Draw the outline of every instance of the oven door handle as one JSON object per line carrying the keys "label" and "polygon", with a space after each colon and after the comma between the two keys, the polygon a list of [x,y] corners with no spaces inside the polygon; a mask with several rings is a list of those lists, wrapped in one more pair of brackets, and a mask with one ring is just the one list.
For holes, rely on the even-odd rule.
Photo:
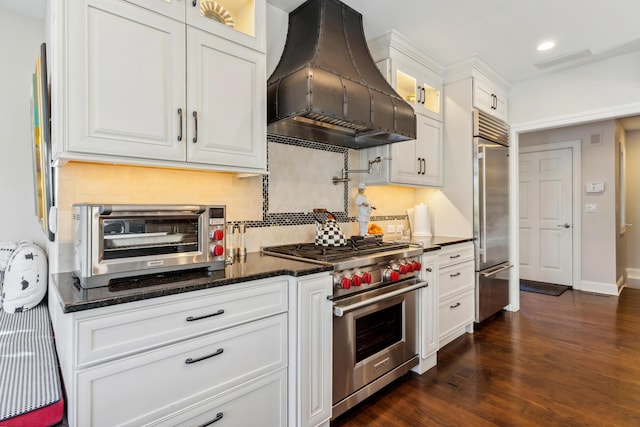
{"label": "oven door handle", "polygon": [[345,306],[334,305],[334,316],[341,317],[347,313],[363,307],[389,299],[424,287],[428,287],[428,282],[420,282],[413,285],[400,289],[386,293],[349,305]]}

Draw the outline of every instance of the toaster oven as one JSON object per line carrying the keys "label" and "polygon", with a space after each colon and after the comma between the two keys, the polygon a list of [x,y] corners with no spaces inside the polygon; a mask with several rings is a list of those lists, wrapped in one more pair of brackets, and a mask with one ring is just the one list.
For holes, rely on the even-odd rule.
{"label": "toaster oven", "polygon": [[74,273],[79,278],[81,288],[106,287],[111,279],[179,270],[206,268],[213,270],[225,269],[225,205],[202,206],[198,205],[132,205],[74,204],[73,209],[74,237]]}

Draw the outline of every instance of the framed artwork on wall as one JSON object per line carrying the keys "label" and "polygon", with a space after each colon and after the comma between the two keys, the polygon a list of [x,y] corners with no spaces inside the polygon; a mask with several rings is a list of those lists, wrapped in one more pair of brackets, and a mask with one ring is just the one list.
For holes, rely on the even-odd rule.
{"label": "framed artwork on wall", "polygon": [[55,241],[55,236],[51,229],[48,216],[53,203],[53,196],[52,179],[53,169],[51,165],[51,137],[50,114],[50,99],[47,75],[46,44],[42,43],[40,51],[40,55],[36,60],[35,72],[32,77],[31,104],[32,143],[34,182],[34,196],[35,212],[49,241]]}

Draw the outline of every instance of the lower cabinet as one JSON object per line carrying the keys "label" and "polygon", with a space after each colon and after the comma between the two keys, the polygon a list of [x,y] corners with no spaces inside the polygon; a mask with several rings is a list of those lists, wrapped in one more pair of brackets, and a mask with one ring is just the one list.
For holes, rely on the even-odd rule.
{"label": "lower cabinet", "polygon": [[[62,313],[54,298],[49,303],[56,339],[67,395],[69,426],[207,425],[217,418],[224,419],[221,425],[236,426],[260,425],[271,426],[286,426],[288,415],[288,378],[289,338],[288,291],[294,280],[286,276],[260,280],[66,314]],[[263,306],[255,304],[256,298],[262,298]]]}
{"label": "lower cabinet", "polygon": [[437,364],[437,351],[439,347],[438,320],[438,256],[424,254],[421,261],[422,266],[421,279],[428,283],[427,287],[420,289],[419,296],[419,322],[418,327],[419,341],[419,350],[420,360],[418,365],[412,369],[415,372],[422,374]]}
{"label": "lower cabinet", "polygon": [[[287,366],[287,317],[285,313],[277,316],[265,319],[173,345],[78,372],[77,395],[79,425],[104,426],[139,426],[152,422],[170,414],[178,401],[182,405],[194,404]],[[278,395],[271,397],[271,403],[278,404]],[[229,424],[238,425],[232,419]]]}
{"label": "lower cabinet", "polygon": [[462,243],[444,247],[440,252],[438,261],[439,265],[438,281],[439,291],[438,323],[439,327],[439,349],[466,332],[472,332],[475,315],[475,302],[474,298],[475,280],[474,255],[473,243]]}
{"label": "lower cabinet", "polygon": [[289,383],[290,393],[289,426],[304,427],[329,426],[332,410],[332,329],[333,321],[332,302],[326,298],[332,295],[332,277],[327,272],[317,275],[300,278],[290,292],[290,309],[289,313],[291,345],[290,344]]}
{"label": "lower cabinet", "polygon": [[286,426],[286,369],[282,369],[271,374],[232,390],[218,397],[203,402],[165,419],[150,425],[171,427],[176,426],[216,426],[219,420],[219,425],[246,426]]}

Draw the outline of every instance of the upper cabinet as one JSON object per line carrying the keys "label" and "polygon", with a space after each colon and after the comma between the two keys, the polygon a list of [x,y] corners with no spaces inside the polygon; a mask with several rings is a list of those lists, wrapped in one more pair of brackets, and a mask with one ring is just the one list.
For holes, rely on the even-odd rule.
{"label": "upper cabinet", "polygon": [[507,96],[506,91],[502,89],[491,81],[488,77],[480,73],[476,73],[473,78],[473,106],[486,112],[506,122],[507,120]]}
{"label": "upper cabinet", "polygon": [[[55,161],[78,160],[257,173],[266,171],[266,122],[265,7],[264,0],[250,0],[252,15],[228,4],[215,9],[218,17],[204,10],[207,2],[153,0],[138,0],[127,2],[116,0],[67,1],[55,3],[51,12],[52,42],[52,104],[53,152]],[[224,10],[234,10],[233,29]]]}
{"label": "upper cabinet", "polygon": [[441,65],[418,47],[397,32],[393,30],[367,42],[372,55],[382,73],[399,95],[406,101],[413,106],[415,112],[442,121],[443,89],[442,65]]}
{"label": "upper cabinet", "polygon": [[221,0],[217,1],[203,0],[125,0],[133,3],[200,29],[254,49],[266,53],[266,2],[262,0]]}
{"label": "upper cabinet", "polygon": [[442,67],[424,52],[395,31],[391,31],[378,38],[368,41],[370,51],[381,72],[400,96],[412,105],[416,114],[416,139],[368,149],[361,150],[360,157],[363,169],[369,169],[369,162],[379,157],[384,160],[372,164],[372,173],[363,175],[363,181],[369,184],[389,184],[415,186],[438,187],[443,185],[443,86]]}
{"label": "upper cabinet", "polygon": [[442,123],[429,117],[417,114],[417,139],[369,148],[360,152],[360,158],[362,169],[369,169],[369,162],[380,157],[381,161],[371,163],[372,174],[362,174],[362,181],[370,185],[381,185],[388,184],[414,186],[439,187],[443,185],[443,128]]}

